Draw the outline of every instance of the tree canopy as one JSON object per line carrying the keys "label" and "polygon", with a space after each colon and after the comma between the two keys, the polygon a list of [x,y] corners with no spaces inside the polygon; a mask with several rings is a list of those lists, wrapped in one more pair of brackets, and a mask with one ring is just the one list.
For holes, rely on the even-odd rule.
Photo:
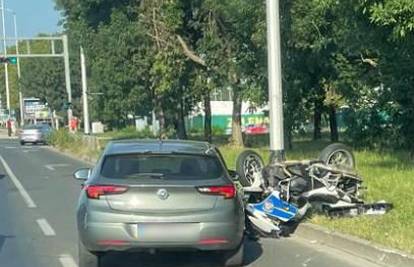
{"label": "tree canopy", "polygon": [[[57,9],[63,13],[62,25],[70,40],[72,73],[74,77],[75,98],[79,98],[79,46],[86,50],[90,91],[102,94],[92,97],[92,118],[101,120],[113,127],[123,127],[128,123],[128,115],[150,115],[154,110],[165,133],[171,129],[181,138],[187,137],[184,118],[202,102],[206,115],[206,139],[211,138],[209,101],[211,91],[219,89],[231,89],[233,104],[232,141],[240,146],[243,142],[241,132],[241,102],[248,101],[259,107],[267,103],[266,14],[264,1],[232,0],[221,1],[209,0],[124,0],[120,1],[100,0],[89,1],[71,0],[55,0]],[[321,122],[325,117],[330,127],[332,140],[338,140],[337,112],[344,114],[346,133],[343,137],[365,145],[382,146],[414,146],[414,75],[413,71],[414,41],[414,2],[409,0],[296,0],[281,2],[282,61],[286,133],[290,137],[310,121],[314,123],[314,138],[320,138]],[[51,59],[24,63],[24,75],[21,83],[27,92],[34,89],[57,109],[65,95],[62,66]]]}

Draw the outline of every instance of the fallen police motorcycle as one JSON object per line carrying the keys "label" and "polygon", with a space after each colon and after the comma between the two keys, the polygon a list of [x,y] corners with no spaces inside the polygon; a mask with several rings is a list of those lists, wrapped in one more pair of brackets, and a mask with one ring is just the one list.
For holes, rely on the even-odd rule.
{"label": "fallen police motorcycle", "polygon": [[265,167],[262,159],[256,152],[248,150],[243,152],[239,157],[236,164],[240,182],[243,186],[246,201],[247,221],[247,231],[258,233],[265,236],[286,236],[293,232],[309,211],[323,213],[331,217],[346,216],[354,216],[363,214],[378,215],[383,214],[392,208],[392,204],[383,201],[369,204],[364,203],[362,199],[362,178],[354,171],[355,161],[352,152],[345,146],[341,144],[332,144],[322,151],[318,160],[273,162]]}

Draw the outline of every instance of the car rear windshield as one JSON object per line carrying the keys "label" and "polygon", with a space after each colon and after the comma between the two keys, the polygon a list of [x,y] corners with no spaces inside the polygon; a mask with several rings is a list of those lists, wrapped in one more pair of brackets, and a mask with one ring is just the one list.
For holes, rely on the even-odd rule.
{"label": "car rear windshield", "polygon": [[212,156],[177,154],[130,154],[126,155],[115,155],[107,156],[104,160],[101,172],[102,177],[117,179],[138,179],[143,178],[181,180],[201,180],[216,179],[222,177],[224,172],[221,162],[217,158]]}
{"label": "car rear windshield", "polygon": [[115,178],[153,178],[177,180],[195,180],[216,179],[222,177],[224,174],[223,166],[217,157],[212,156],[177,154],[130,154],[126,155],[115,155],[107,156],[104,160],[101,172],[102,177],[117,179]]}

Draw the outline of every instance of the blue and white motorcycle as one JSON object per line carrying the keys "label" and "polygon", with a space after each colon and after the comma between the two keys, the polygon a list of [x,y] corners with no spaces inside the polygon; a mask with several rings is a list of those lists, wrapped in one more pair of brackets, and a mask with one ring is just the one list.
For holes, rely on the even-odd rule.
{"label": "blue and white motorcycle", "polygon": [[351,151],[341,144],[333,144],[323,150],[319,159],[315,160],[275,162],[265,167],[259,155],[253,151],[245,151],[239,157],[236,164],[239,180],[243,187],[246,201],[247,221],[247,233],[255,232],[261,235],[277,237],[286,236],[293,232],[309,211],[323,213],[331,217],[344,216],[354,216],[363,214],[374,215],[383,214],[392,208],[392,204],[382,201],[369,204],[364,203],[361,196],[362,178],[353,171],[355,164],[354,156]]}

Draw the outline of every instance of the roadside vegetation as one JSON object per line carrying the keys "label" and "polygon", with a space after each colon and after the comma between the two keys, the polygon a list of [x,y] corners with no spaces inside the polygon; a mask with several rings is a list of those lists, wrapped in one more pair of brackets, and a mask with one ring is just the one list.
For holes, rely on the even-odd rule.
{"label": "roadside vegetation", "polygon": [[[374,201],[385,200],[394,204],[394,210],[382,216],[362,216],[355,218],[349,218],[331,219],[321,215],[310,217],[310,222],[321,225],[333,230],[353,235],[390,247],[402,250],[414,254],[414,204],[412,200],[414,195],[414,165],[408,152],[402,151],[383,151],[372,149],[356,149],[355,153],[358,173],[364,178],[364,183],[368,188],[365,195],[366,201]],[[127,130],[116,133],[108,133],[97,138],[99,143],[98,150],[94,144],[89,144],[80,136],[70,134],[64,130],[54,132],[50,139],[51,144],[60,149],[74,154],[80,157],[87,155],[97,158],[101,150],[110,139],[139,138],[148,137],[148,131],[138,132]],[[312,142],[311,138],[306,137],[297,139],[293,144],[293,148],[286,151],[288,159],[306,159],[317,158],[320,152],[329,142],[327,138]],[[227,137],[215,137],[216,143],[219,147],[229,168],[235,169],[236,158],[245,148],[225,144]],[[259,153],[266,162],[269,154],[267,146],[260,140],[256,140],[258,144],[251,148]]]}

